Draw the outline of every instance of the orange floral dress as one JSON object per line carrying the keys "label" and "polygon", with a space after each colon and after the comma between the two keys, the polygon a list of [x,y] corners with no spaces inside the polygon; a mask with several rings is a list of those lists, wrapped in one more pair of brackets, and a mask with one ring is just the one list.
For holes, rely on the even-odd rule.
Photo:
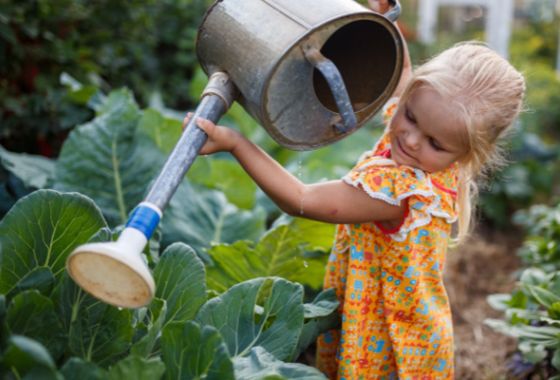
{"label": "orange floral dress", "polygon": [[339,300],[342,319],[341,329],[327,332],[318,338],[317,365],[330,379],[348,380],[371,379],[432,380],[453,378],[453,335],[450,309],[443,283],[443,268],[452,226],[457,217],[456,204],[457,170],[455,165],[440,172],[430,173],[408,166],[397,166],[390,156],[390,144],[386,133],[372,150],[365,153],[356,166],[342,179],[347,183],[364,191],[373,198],[397,205],[406,201],[408,208],[401,226],[390,230],[375,222],[337,226],[335,243],[329,258],[324,284],[324,288],[335,288]]}

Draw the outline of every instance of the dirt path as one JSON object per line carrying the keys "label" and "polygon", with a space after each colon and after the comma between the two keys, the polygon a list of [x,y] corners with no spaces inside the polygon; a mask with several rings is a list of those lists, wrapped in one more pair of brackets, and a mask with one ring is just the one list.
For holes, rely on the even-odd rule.
{"label": "dirt path", "polygon": [[505,365],[508,354],[515,350],[516,345],[514,340],[495,332],[483,324],[485,318],[501,318],[502,314],[491,308],[486,301],[488,295],[496,293],[508,293],[515,287],[515,272],[519,267],[519,260],[516,251],[521,243],[520,233],[516,231],[508,233],[495,232],[484,234],[478,233],[459,248],[449,252],[445,272],[445,281],[453,312],[456,353],[456,379],[467,380],[490,380],[507,379]]}

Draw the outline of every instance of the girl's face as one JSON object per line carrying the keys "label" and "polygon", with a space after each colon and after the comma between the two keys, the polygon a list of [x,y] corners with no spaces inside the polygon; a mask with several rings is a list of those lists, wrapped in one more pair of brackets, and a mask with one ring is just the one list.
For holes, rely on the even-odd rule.
{"label": "girl's face", "polygon": [[446,100],[434,90],[425,86],[414,89],[407,101],[400,105],[390,124],[389,133],[392,159],[399,165],[406,165],[424,170],[431,173],[445,169],[468,153],[466,140],[467,134],[465,126],[454,113],[452,108]]}

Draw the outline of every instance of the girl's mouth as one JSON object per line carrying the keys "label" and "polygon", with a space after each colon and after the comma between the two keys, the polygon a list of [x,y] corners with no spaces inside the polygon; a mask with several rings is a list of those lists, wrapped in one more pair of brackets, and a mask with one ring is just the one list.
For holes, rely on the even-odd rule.
{"label": "girl's mouth", "polygon": [[396,139],[397,146],[400,151],[404,153],[404,155],[414,160],[416,160],[415,158],[406,151],[400,142],[400,140],[401,139],[397,138]]}

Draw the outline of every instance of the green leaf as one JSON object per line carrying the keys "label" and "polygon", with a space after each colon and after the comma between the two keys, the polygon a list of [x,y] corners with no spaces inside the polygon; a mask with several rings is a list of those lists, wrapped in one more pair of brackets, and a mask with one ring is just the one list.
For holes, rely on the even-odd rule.
{"label": "green leaf", "polygon": [[204,265],[198,257],[192,248],[182,243],[175,243],[167,248],[164,252],[160,260],[153,273],[155,281],[157,284],[156,297],[165,300],[167,304],[167,313],[165,319],[166,323],[173,321],[184,321],[193,319],[198,310],[206,301],[205,271]]}
{"label": "green leaf", "polygon": [[120,309],[101,302],[84,292],[67,276],[59,288],[59,313],[62,317],[63,326],[68,333],[69,340],[68,347],[73,355],[98,364],[102,366],[108,365],[121,358],[130,346],[133,337],[132,312],[127,309]]}
{"label": "green leaf", "polygon": [[514,325],[508,323],[500,320],[491,319],[487,319],[483,322],[498,332],[518,339],[527,341],[532,344],[550,348],[560,346],[560,327],[544,326]]}
{"label": "green leaf", "polygon": [[333,237],[335,233],[335,225],[333,224],[320,222],[308,219],[291,217],[284,213],[279,219],[274,222],[273,227],[286,224],[290,226],[291,233],[298,236],[296,237],[305,244],[306,251],[330,251],[333,244]]}
{"label": "green leaf", "polygon": [[157,358],[146,359],[135,356],[129,356],[109,368],[109,373],[108,380],[115,380],[129,379],[142,380],[155,380],[160,379],[165,371],[165,366],[161,359]]}
{"label": "green leaf", "polygon": [[212,247],[208,252],[214,264],[207,268],[208,286],[212,289],[222,292],[237,283],[254,278],[260,277],[277,276],[318,288],[322,285],[325,264],[323,260],[306,258],[304,247],[306,243],[298,233],[293,231],[290,225],[281,225],[267,232],[256,246],[249,242],[239,241],[229,245],[223,244]]}
{"label": "green leaf", "polygon": [[188,172],[188,177],[191,182],[203,185],[209,188],[216,189],[224,192],[229,202],[242,209],[251,209],[255,206],[257,185],[239,164],[238,162],[232,160],[220,159],[212,157],[199,157]]}
{"label": "green leaf", "polygon": [[293,359],[295,359],[309,346],[314,342],[320,334],[340,326],[340,317],[338,311],[339,302],[336,297],[335,290],[331,288],[324,290],[316,296],[312,303],[308,304],[304,304],[304,316],[305,320],[302,332],[299,338],[297,352]]}
{"label": "green leaf", "polygon": [[508,307],[508,302],[510,302],[512,298],[511,294],[492,294],[487,297],[487,301],[488,303],[493,309],[501,311],[505,311]]}
{"label": "green leaf", "polygon": [[234,360],[235,372],[236,378],[246,380],[275,379],[308,380],[319,380],[328,379],[319,370],[302,364],[292,363],[285,363],[277,359],[271,354],[261,347],[254,347],[247,357],[236,357]]}
{"label": "green leaf", "polygon": [[144,333],[143,329],[146,329],[145,335],[140,338],[131,348],[131,353],[140,357],[149,357],[152,353],[159,337],[162,328],[163,328],[167,312],[167,305],[165,301],[154,297],[146,311],[146,315],[142,322],[136,325],[136,330],[135,332],[137,336],[142,333]]}
{"label": "green leaf", "polygon": [[523,271],[520,278],[521,285],[529,285],[538,286],[542,284],[547,282],[548,278],[546,273],[542,269],[536,268],[528,268]]}
{"label": "green leaf", "polygon": [[330,315],[338,309],[339,303],[337,299],[335,291],[333,288],[329,288],[320,292],[315,298],[312,303],[308,303],[304,304],[304,318],[307,319],[325,317]]}
{"label": "green leaf", "polygon": [[28,187],[39,189],[46,187],[48,182],[53,178],[55,165],[54,161],[45,157],[26,154],[24,153],[12,153],[0,146],[0,159],[2,166],[8,170],[21,180]]}
{"label": "green leaf", "polygon": [[148,150],[137,149],[135,142],[135,130],[141,114],[131,94],[126,90],[112,92],[94,120],[73,130],[65,142],[56,166],[54,188],[67,191],[77,191],[92,198],[101,209],[112,226],[126,222],[128,214],[142,199],[147,187],[160,166],[161,159],[159,153]]}
{"label": "green leaf", "polygon": [[52,288],[55,283],[55,279],[53,273],[49,268],[43,267],[36,267],[24,276],[16,285],[8,295],[10,297],[26,290],[33,289],[37,290],[43,294],[48,295]]}
{"label": "green leaf", "polygon": [[6,320],[8,327],[13,334],[22,335],[26,336],[35,340],[47,347],[53,358],[58,359],[64,352],[66,345],[66,337],[52,301],[35,290],[28,290],[15,296],[9,305],[7,311]]}
{"label": "green leaf", "polygon": [[560,349],[558,348],[557,347],[554,351],[551,361],[552,366],[556,369],[559,370],[560,370]]}
{"label": "green leaf", "polygon": [[255,240],[259,238],[264,231],[265,217],[264,211],[258,209],[252,212],[239,210],[227,201],[223,193],[217,191],[191,187],[188,182],[183,181],[170,203],[163,216],[162,224],[163,236],[163,245],[166,246],[174,242],[183,242],[191,246],[198,254],[207,259],[203,251],[213,244],[224,243],[230,243],[244,239]]}
{"label": "green leaf", "polygon": [[[1,294],[0,295],[0,326],[2,326],[3,325],[6,314],[7,309],[6,308],[6,299],[5,295]],[[2,340],[0,337],[0,344],[2,344]]]}
{"label": "green leaf", "polygon": [[276,268],[269,268],[270,261],[260,257],[250,241],[238,241],[230,245],[222,244],[213,246],[208,252],[211,258],[213,263],[207,267],[207,281],[209,288],[217,291],[221,293],[238,283],[255,278],[273,274]]}
{"label": "green leaf", "polygon": [[46,348],[38,342],[25,336],[13,335],[7,340],[7,346],[3,354],[3,363],[5,367],[15,369],[22,376],[34,368],[41,368],[56,369],[54,362]]}
{"label": "green leaf", "polygon": [[107,226],[100,211],[92,201],[83,195],[63,193],[51,190],[39,190],[19,200],[0,223],[0,293],[8,293],[23,281],[24,285],[29,278],[30,273],[41,267],[49,268],[58,281],[65,271],[65,264],[67,257],[75,247],[85,243],[101,228]]}
{"label": "green leaf", "polygon": [[555,320],[556,323],[560,324],[560,302],[554,302],[548,310],[548,315]]}
{"label": "green leaf", "polygon": [[[334,144],[310,151],[300,152],[286,165],[287,169],[299,178],[306,183],[312,183],[339,178],[345,175],[355,164],[358,157],[356,152],[362,152],[372,149],[375,143],[382,132],[383,128],[376,129],[364,127],[357,131],[353,134],[339,141]],[[382,125],[377,121],[372,122]]]}
{"label": "green leaf", "polygon": [[148,109],[143,111],[138,127],[136,132],[139,138],[139,144],[146,144],[149,150],[155,148],[162,152],[162,155],[169,155],[179,139],[182,132],[181,125],[181,121],[174,119],[165,117],[161,112],[153,109]]}
{"label": "green leaf", "polygon": [[535,286],[526,284],[524,286],[537,301],[548,309],[550,309],[555,302],[560,302],[560,297],[549,291],[539,286]]}
{"label": "green leaf", "polygon": [[543,317],[543,313],[533,308],[531,310],[527,309],[517,308],[508,308],[505,312],[506,319],[513,325],[520,323],[526,324],[530,322],[528,321],[541,319]]}
{"label": "green leaf", "polygon": [[516,338],[519,337],[514,333],[516,333],[513,328],[513,326],[505,321],[497,319],[493,319],[489,318],[484,320],[484,324],[488,326],[494,330],[495,331],[502,334]]}
{"label": "green leaf", "polygon": [[200,327],[197,323],[190,322],[172,322],[163,329],[161,346],[163,360],[166,366],[166,378],[172,380],[180,379],[232,380],[234,379],[233,366],[222,338],[217,330],[210,326]]}
{"label": "green leaf", "polygon": [[543,345],[539,344],[535,344],[534,342],[528,341],[521,341],[518,345],[519,351],[522,353],[524,360],[530,363],[535,364],[542,362],[546,359],[548,353],[546,349]]}
{"label": "green leaf", "polygon": [[254,346],[261,346],[281,360],[293,357],[295,352],[303,324],[304,310],[302,303],[303,297],[303,289],[301,285],[290,282],[280,278],[259,278],[237,284],[221,295],[206,302],[197,314],[196,321],[202,324],[211,325],[219,330],[227,346],[231,356],[247,355]]}
{"label": "green leaf", "polygon": [[103,380],[107,379],[107,372],[103,369],[95,364],[76,357],[72,357],[67,361],[61,369],[62,373],[66,379],[94,380]]}

